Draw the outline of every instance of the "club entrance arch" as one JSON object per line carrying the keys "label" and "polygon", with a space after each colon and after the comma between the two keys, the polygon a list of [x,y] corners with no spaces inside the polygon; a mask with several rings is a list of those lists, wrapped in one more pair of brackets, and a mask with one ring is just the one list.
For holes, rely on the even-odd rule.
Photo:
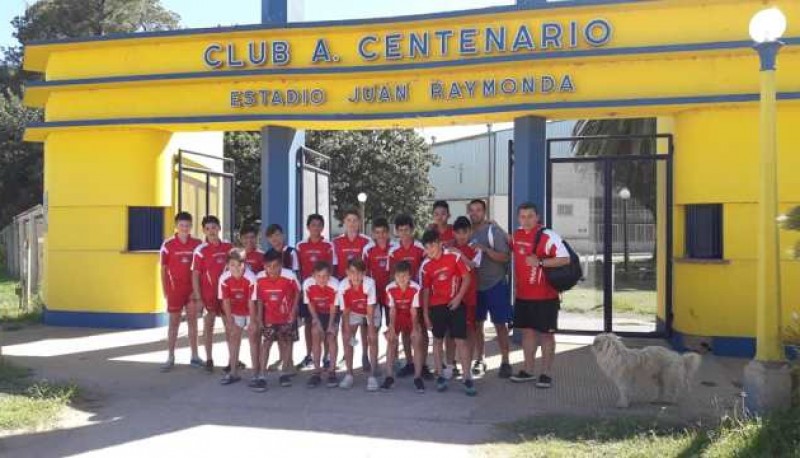
{"label": "club entrance arch", "polygon": [[[194,29],[31,44],[25,48],[25,70],[43,73],[43,81],[28,84],[24,102],[45,109],[45,122],[29,126],[25,139],[45,143],[45,185],[48,225],[44,298],[49,322],[80,325],[151,326],[164,322],[155,254],[125,252],[127,209],[132,206],[165,207],[168,222],[174,205],[171,139],[182,132],[263,130],[262,182],[265,189],[263,219],[296,230],[295,150],[303,144],[302,129],[343,129],[435,126],[515,120],[513,202],[532,201],[546,209],[547,172],[545,129],[547,119],[658,117],[658,133],[674,137],[672,204],[657,207],[674,221],[672,269],[675,335],[708,336],[721,352],[748,352],[752,347],[755,277],[754,243],[757,184],[758,61],[747,35],[748,19],[764,5],[756,0],[589,0],[546,3],[542,2],[451,13],[337,22],[287,23],[286,9],[264,13],[278,22],[230,28]],[[780,198],[783,209],[800,202],[799,154],[800,140],[800,5],[791,0],[775,1],[789,19],[786,44],[778,59]],[[686,237],[694,237],[694,206],[712,204],[722,207],[724,248],[717,259],[696,259],[686,253]],[[800,303],[800,267],[789,255],[782,257],[784,304]],[[74,289],[75,271],[81,271],[93,289]],[[666,291],[661,287],[659,307],[664,317]],[[786,233],[781,240],[787,247],[792,237]],[[793,309],[787,305],[782,312],[788,318]],[[110,222],[98,231],[97,220]]]}

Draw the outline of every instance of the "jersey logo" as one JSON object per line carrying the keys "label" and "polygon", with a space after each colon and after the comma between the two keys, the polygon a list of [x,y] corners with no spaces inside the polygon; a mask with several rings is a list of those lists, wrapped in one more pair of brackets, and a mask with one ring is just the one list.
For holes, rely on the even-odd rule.
{"label": "jersey logo", "polygon": [[279,293],[275,292],[271,293],[270,293],[269,297],[270,301],[277,301],[281,298],[280,297]]}
{"label": "jersey logo", "polygon": [[438,280],[441,281],[446,281],[448,278],[447,274],[443,272],[438,275]]}
{"label": "jersey logo", "polygon": [[189,256],[185,256],[180,258],[180,262],[186,264],[191,263],[191,259]]}

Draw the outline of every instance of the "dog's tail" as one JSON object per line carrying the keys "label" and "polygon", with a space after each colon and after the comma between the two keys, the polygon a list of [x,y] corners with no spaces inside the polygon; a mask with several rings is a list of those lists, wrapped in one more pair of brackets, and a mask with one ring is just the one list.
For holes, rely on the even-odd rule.
{"label": "dog's tail", "polygon": [[692,352],[687,352],[682,355],[683,362],[684,364],[686,377],[685,380],[687,387],[691,385],[693,379],[697,372],[702,361],[702,357],[698,353]]}

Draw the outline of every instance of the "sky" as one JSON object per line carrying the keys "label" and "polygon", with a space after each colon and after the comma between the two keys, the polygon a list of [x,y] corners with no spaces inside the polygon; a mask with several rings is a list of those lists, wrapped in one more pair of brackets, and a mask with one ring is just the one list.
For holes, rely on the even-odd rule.
{"label": "sky", "polygon": [[[313,0],[304,0],[304,19],[311,21],[379,17],[426,13],[514,4],[516,0]],[[194,28],[252,24],[260,21],[261,0],[161,0],[164,5],[181,16],[181,25],[186,28]],[[16,16],[22,14],[27,5],[36,2],[33,0],[0,0],[0,47],[17,45],[10,22]],[[486,125],[439,128],[430,128],[420,131],[428,140],[432,135],[439,141],[485,132]],[[498,125],[496,129],[507,128],[506,124]]]}

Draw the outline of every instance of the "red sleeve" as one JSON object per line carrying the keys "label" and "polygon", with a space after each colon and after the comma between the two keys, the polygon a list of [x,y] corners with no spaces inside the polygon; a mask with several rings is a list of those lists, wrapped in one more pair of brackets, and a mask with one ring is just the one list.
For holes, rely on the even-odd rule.
{"label": "red sleeve", "polygon": [[169,255],[170,257],[169,251],[165,248],[167,247],[162,247],[161,251],[160,252],[160,262],[162,266],[167,266],[169,263]]}
{"label": "red sleeve", "polygon": [[470,270],[469,266],[465,263],[465,259],[460,256],[457,257],[456,267],[458,275],[463,277],[464,276],[469,274]]}
{"label": "red sleeve", "polygon": [[422,267],[419,274],[422,285],[421,285],[423,289],[431,288],[429,275],[426,272],[425,266],[422,266]]}
{"label": "red sleeve", "polygon": [[221,294],[220,295],[220,299],[231,299],[230,292],[230,290],[227,282],[225,281],[224,281],[220,283],[220,290]]}
{"label": "red sleeve", "polygon": [[195,252],[193,256],[192,269],[192,270],[196,271],[201,272],[201,273],[205,271],[205,266],[203,258],[198,252]]}

